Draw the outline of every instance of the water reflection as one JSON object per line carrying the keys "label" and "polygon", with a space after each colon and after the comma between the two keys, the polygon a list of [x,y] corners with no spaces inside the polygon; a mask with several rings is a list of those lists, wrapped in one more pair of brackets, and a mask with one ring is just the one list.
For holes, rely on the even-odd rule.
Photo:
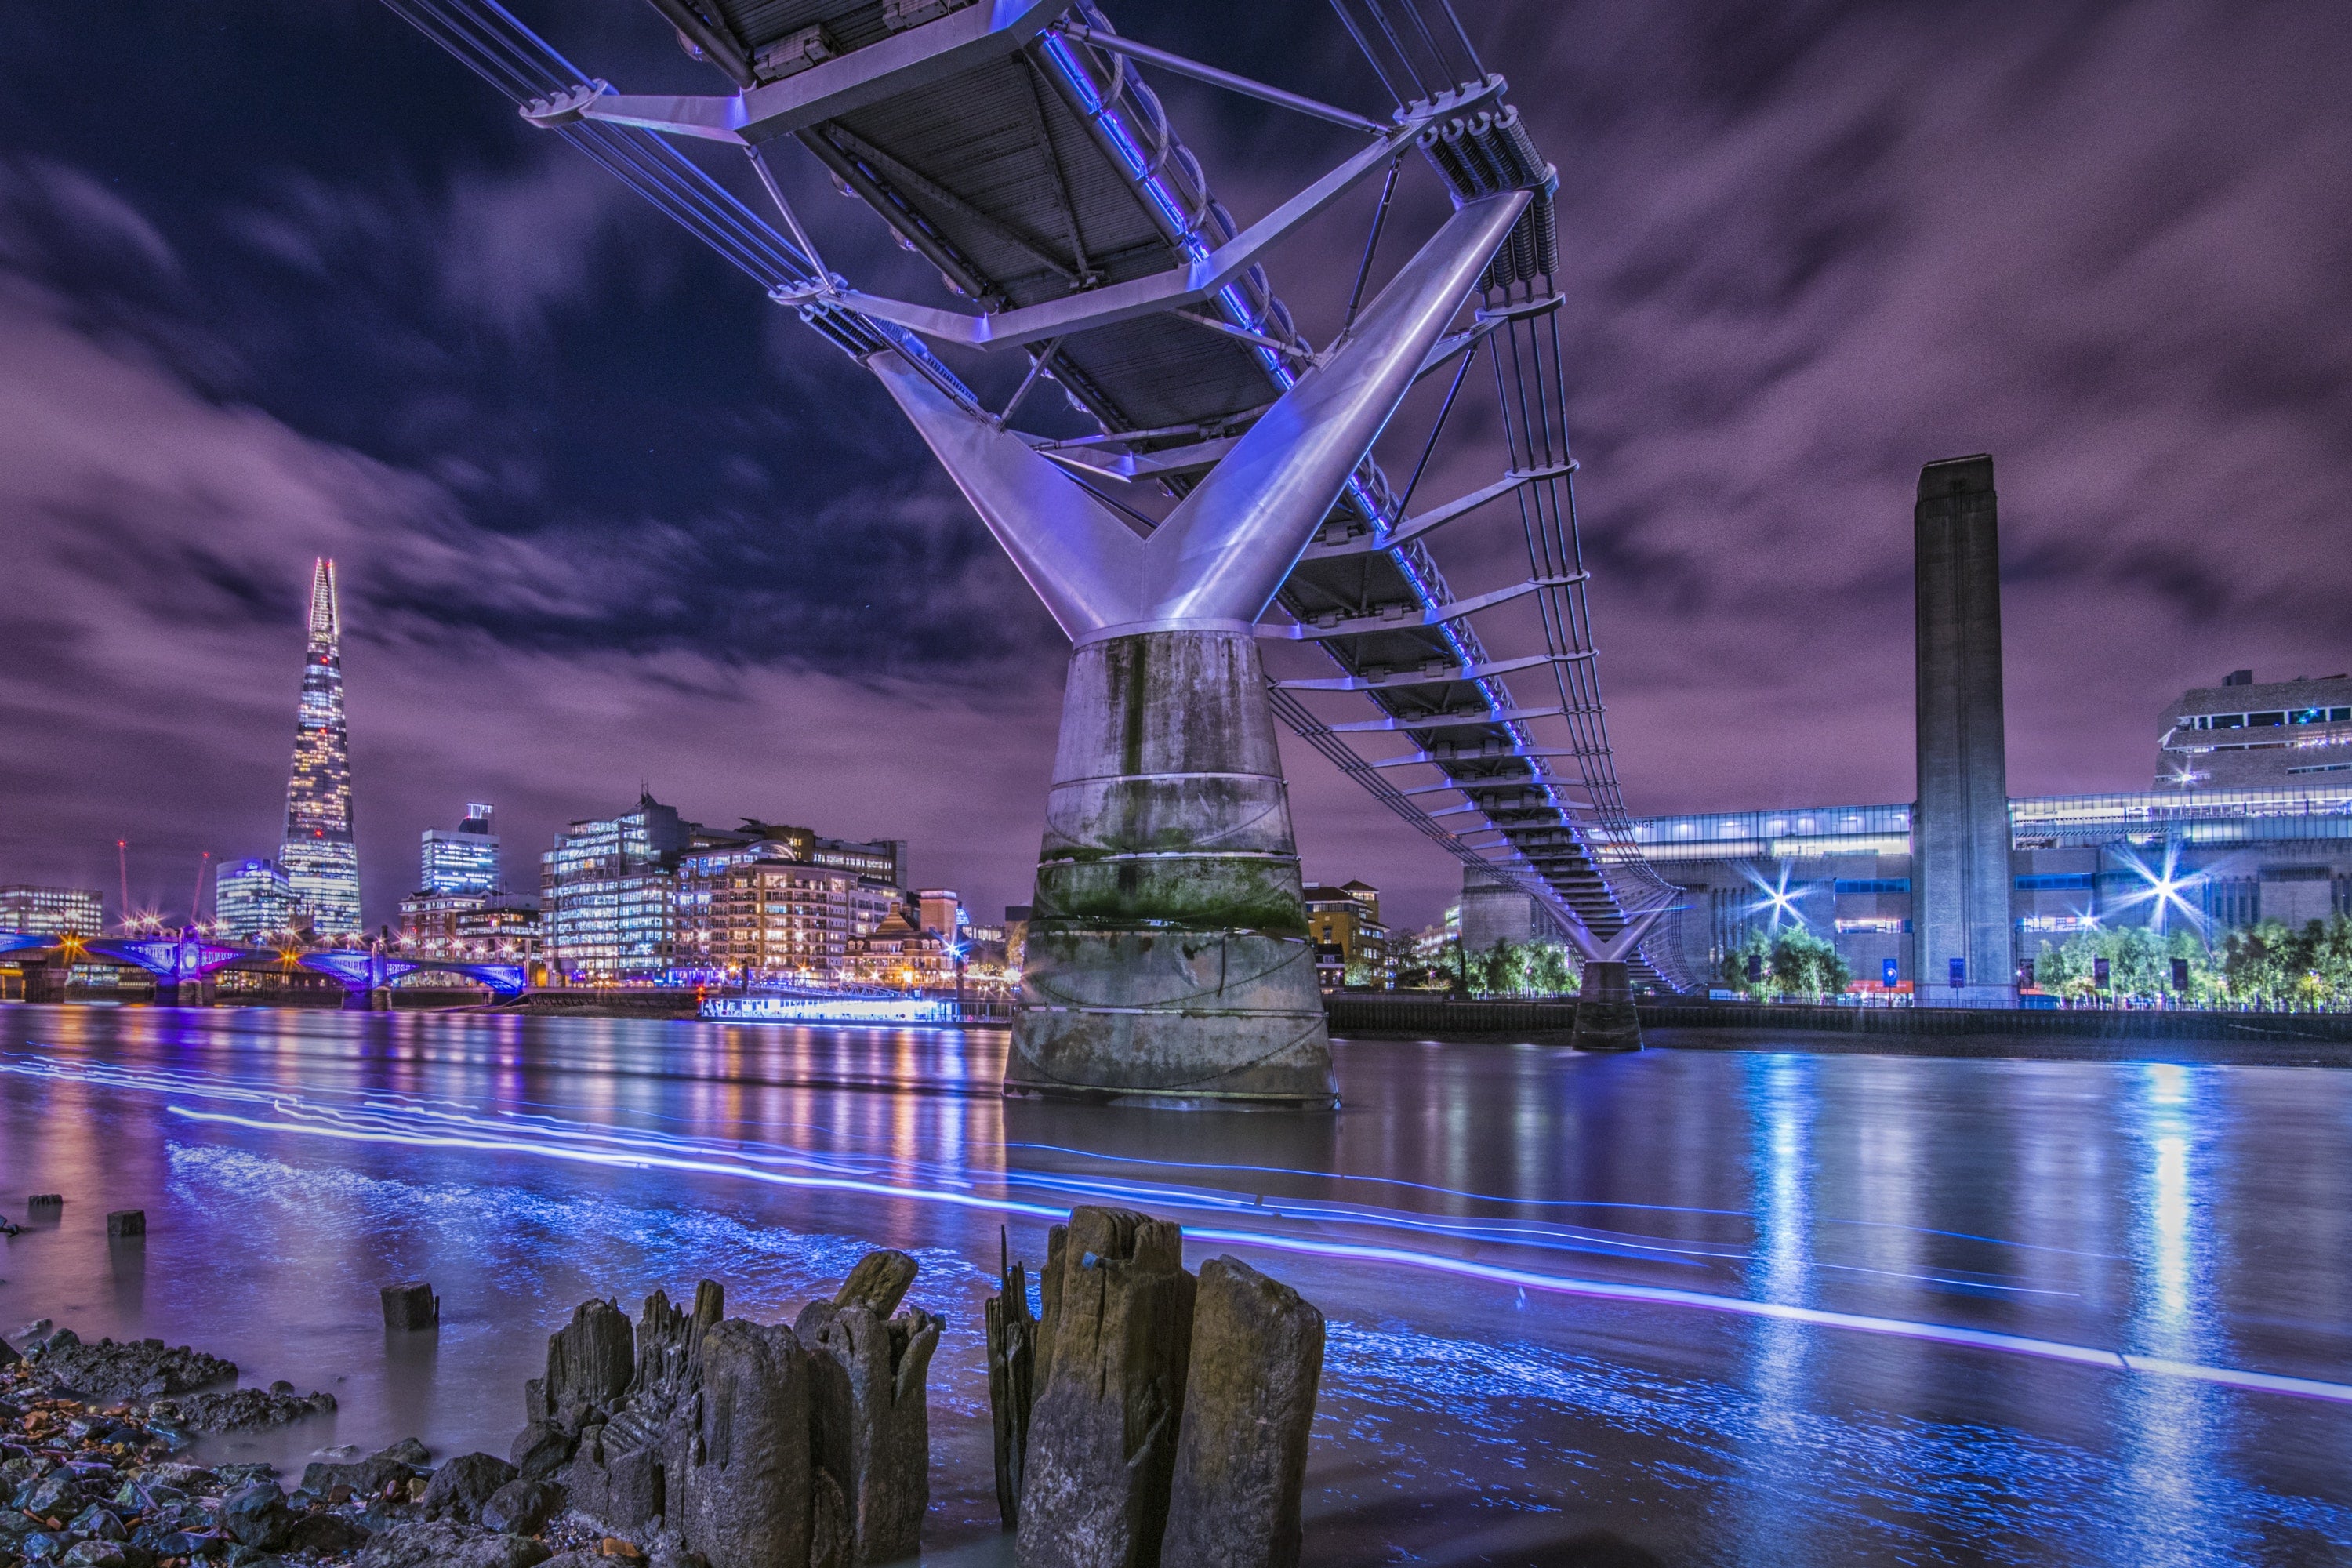
{"label": "water reflection", "polygon": [[[580,1299],[721,1279],[734,1310],[772,1321],[834,1281],[864,1246],[888,1240],[922,1257],[921,1304],[950,1321],[938,1362],[938,1541],[993,1539],[977,1323],[1003,1226],[1034,1262],[1048,1219],[1076,1201],[1130,1201],[1183,1219],[1203,1255],[1232,1248],[1297,1284],[1333,1318],[1313,1482],[1314,1561],[1551,1561],[1607,1531],[1672,1563],[2195,1561],[2198,1550],[2315,1561],[2352,1546],[2344,1467],[2352,1408],[2323,1397],[2352,1363],[2340,1270],[2352,1198],[2346,1079],[2324,1073],[1671,1052],[1595,1059],[1547,1049],[1344,1046],[1346,1110],[1335,1117],[1172,1116],[996,1100],[1003,1037],[933,1030],[798,1030],[579,1020],[0,1008],[0,1202],[67,1189],[68,1223],[8,1243],[0,1313],[201,1342],[343,1399],[334,1422],[275,1437],[289,1459],[332,1440],[504,1448],[549,1329]],[[127,1290],[92,1222],[127,1205],[150,1209],[152,1289]],[[384,1336],[375,1289],[422,1277],[445,1299],[439,1335]],[[2306,1379],[2308,1399],[2208,1382],[2218,1368]]]}
{"label": "water reflection", "polygon": [[[2133,1150],[2135,1253],[2142,1263],[2128,1324],[2128,1345],[2139,1354],[2197,1363],[2226,1349],[2208,1310],[2210,1279],[2205,1184],[2194,1138],[2200,1120],[2199,1085],[2187,1068],[2152,1063],[2137,1069],[2124,1109]],[[2126,1484],[2133,1500],[2133,1550],[2137,1560],[2157,1568],[2209,1562],[2252,1542],[2228,1539],[2242,1531],[2224,1517],[2228,1479],[2214,1468],[2226,1461],[2226,1394],[2198,1382],[2134,1380],[2120,1391]]]}

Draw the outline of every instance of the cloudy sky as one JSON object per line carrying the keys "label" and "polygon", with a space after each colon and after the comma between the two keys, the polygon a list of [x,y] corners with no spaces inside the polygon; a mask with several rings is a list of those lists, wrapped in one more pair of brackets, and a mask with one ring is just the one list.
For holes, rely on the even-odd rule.
{"label": "cloudy sky", "polygon": [[[184,909],[199,858],[271,853],[283,808],[310,558],[331,553],[344,573],[350,710],[369,918],[385,921],[412,879],[417,831],[494,800],[520,869],[566,818],[618,810],[644,784],[692,816],[911,838],[918,878],[961,887],[978,914],[1027,896],[1062,669],[1058,637],[877,387],[687,236],[504,103],[373,0],[0,8],[0,879],[114,886],[114,840],[130,840],[134,900]],[[1922,461],[1991,450],[2001,489],[2012,791],[2144,788],[2164,701],[2240,666],[2271,679],[2352,668],[2352,8],[2330,3],[1463,4],[1559,174],[1570,398],[1605,689],[1628,799],[1637,812],[1906,799],[1911,792],[1909,506]],[[1108,5],[1131,34],[1375,112],[1386,105],[1324,5]],[[1379,882],[1409,923],[1443,909],[1450,866],[1300,747],[1290,772],[1309,875]],[[1177,83],[1164,93],[1227,202],[1246,221],[1346,141]],[[585,1],[532,16],[575,58],[618,82],[710,89],[635,0]],[[1345,287],[1369,197],[1276,257],[1276,283],[1319,341]],[[789,167],[837,268],[897,288],[919,284],[870,217]],[[1429,482],[1482,482],[1476,419]],[[1408,164],[1405,218],[1424,226],[1442,204],[1432,173]]]}

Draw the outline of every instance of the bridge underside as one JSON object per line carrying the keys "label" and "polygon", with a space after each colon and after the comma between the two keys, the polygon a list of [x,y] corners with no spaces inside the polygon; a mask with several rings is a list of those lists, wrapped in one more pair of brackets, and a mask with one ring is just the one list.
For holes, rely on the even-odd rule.
{"label": "bridge underside", "polygon": [[[1430,69],[1390,58],[1381,78],[1412,82],[1384,121],[1311,103],[1122,40],[1090,0],[650,0],[692,52],[730,79],[725,93],[636,97],[593,81],[493,7],[471,6],[475,41],[440,18],[468,0],[387,0],[522,106],[671,211],[882,379],[1076,643],[1008,1091],[1328,1104],[1329,1073],[1271,721],[1286,723],[1443,847],[1543,900],[1588,951],[1658,981],[1636,943],[1665,886],[1628,847],[1593,670],[1559,384],[1549,169],[1442,0],[1416,0]],[[1318,348],[1276,296],[1260,258],[1271,246],[1367,183],[1381,181],[1375,244],[1403,157],[1418,148],[1446,186],[1457,216],[1360,316],[1364,277],[1336,334]],[[1146,68],[1192,74],[1358,130],[1363,148],[1246,227],[1223,208],[1145,79]],[[1420,466],[1400,494],[1368,453],[1417,379],[1451,378],[1432,445],[1482,353],[1500,395],[1507,470],[1476,492],[1411,512]],[[795,143],[937,269],[956,305],[919,304],[862,293],[829,272],[766,161]],[[1518,510],[1527,572],[1495,590],[1457,596],[1431,553],[1438,531],[1492,505]],[[747,152],[790,242],[675,152],[673,142]],[[924,342],[1012,353],[1026,373],[1004,406],[986,408]],[[1049,382],[1096,429],[1077,438],[1023,432],[1013,417]],[[1270,637],[1331,673],[1265,676],[1256,640]],[[1477,626],[1518,616],[1513,655],[1492,653]],[[1416,267],[1443,308],[1407,309],[1398,291]]]}

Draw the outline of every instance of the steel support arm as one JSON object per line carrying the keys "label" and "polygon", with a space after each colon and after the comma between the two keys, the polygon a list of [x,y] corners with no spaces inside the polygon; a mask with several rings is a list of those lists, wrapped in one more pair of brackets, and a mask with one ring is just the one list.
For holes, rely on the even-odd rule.
{"label": "steel support arm", "polygon": [[1600,945],[1600,951],[1588,956],[1606,962],[1622,962],[1633,952],[1660,919],[1679,908],[1680,891],[1677,888],[1652,906],[1628,914],[1623,926]]}
{"label": "steel support arm", "polygon": [[1385,690],[1455,683],[1509,674],[1535,667],[1572,662],[1595,657],[1591,651],[1562,654],[1544,653],[1507,660],[1465,664],[1437,660],[1420,668],[1376,677],[1356,675],[1337,677],[1289,679],[1274,682],[1280,689],[1295,690],[1357,691]]}
{"label": "steel support arm", "polygon": [[1467,203],[1407,265],[1321,364],[1301,376],[1146,539],[1017,435],[948,397],[894,350],[874,353],[867,362],[1072,640],[1180,627],[1249,628],[1261,616],[1412,384],[1412,374],[1528,199],[1521,191]]}
{"label": "steel support arm", "polygon": [[1154,538],[1155,595],[1175,616],[1233,616],[1254,622],[1263,614],[1407,393],[1428,346],[1441,334],[1530,197],[1521,190],[1477,199],[1462,206],[1402,268],[1332,349],[1326,363],[1305,374],[1184,499]]}

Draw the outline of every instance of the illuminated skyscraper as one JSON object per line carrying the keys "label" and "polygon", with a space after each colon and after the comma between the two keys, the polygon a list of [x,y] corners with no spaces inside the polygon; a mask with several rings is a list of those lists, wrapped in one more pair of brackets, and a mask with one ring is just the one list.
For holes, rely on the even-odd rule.
{"label": "illuminated skyscraper", "polygon": [[288,875],[277,863],[266,858],[249,858],[221,868],[215,882],[215,914],[220,936],[250,944],[291,927],[298,909]]}
{"label": "illuminated skyscraper", "polygon": [[300,710],[288,797],[287,826],[280,859],[297,900],[319,933],[331,935],[360,931],[362,918],[340,654],[340,615],[333,563],[322,557],[315,563]]}
{"label": "illuminated skyscraper", "polygon": [[491,830],[492,805],[469,802],[467,816],[455,833],[436,829],[425,829],[422,837],[420,892],[436,895],[488,895],[501,891],[499,837]]}

